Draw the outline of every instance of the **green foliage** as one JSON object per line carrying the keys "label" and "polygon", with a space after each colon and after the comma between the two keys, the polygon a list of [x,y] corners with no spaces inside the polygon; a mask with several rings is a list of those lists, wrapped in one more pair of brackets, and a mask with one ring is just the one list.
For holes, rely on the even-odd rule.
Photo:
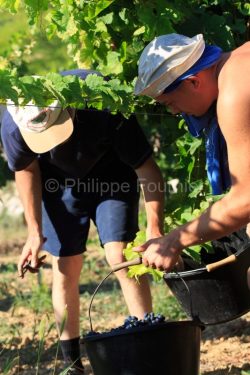
{"label": "green foliage", "polygon": [[[192,138],[187,132],[184,122],[168,114],[165,109],[157,107],[154,101],[147,98],[134,98],[133,89],[137,72],[137,61],[145,45],[157,35],[176,32],[192,36],[197,33],[203,33],[207,42],[219,44],[224,50],[229,50],[241,44],[249,38],[249,28],[250,4],[245,1],[217,0],[179,0],[175,1],[157,0],[133,0],[129,2],[125,0],[43,0],[39,1],[33,0],[0,0],[0,9],[16,13],[24,11],[28,20],[33,39],[39,34],[46,35],[51,45],[55,39],[66,46],[68,55],[72,62],[71,67],[88,68],[96,69],[111,78],[109,82],[96,75],[89,75],[85,83],[76,77],[63,77],[54,73],[49,73],[39,78],[30,77],[27,72],[26,56],[36,47],[31,43],[24,43],[24,39],[20,38],[16,46],[11,47],[3,56],[6,64],[1,64],[0,77],[0,97],[3,102],[10,98],[16,104],[26,104],[31,100],[40,105],[51,104],[55,98],[60,100],[63,106],[69,105],[78,108],[91,107],[102,110],[107,108],[114,112],[121,111],[126,116],[133,112],[137,114],[138,119],[153,144],[157,160],[166,180],[166,195],[167,199],[165,225],[167,232],[176,226],[184,223],[193,218],[212,203],[211,192],[206,178],[204,146],[201,140]],[[169,184],[171,179],[178,180],[177,190],[173,195],[173,190]],[[199,248],[189,249],[190,254],[195,257]],[[19,53],[21,57],[19,63],[16,57]]]}
{"label": "green foliage", "polygon": [[[204,0],[180,0],[173,2],[163,0],[153,1],[134,0],[130,2],[113,0],[101,0],[97,1],[89,0],[68,1],[58,0],[43,0],[38,2],[33,0],[16,1],[10,0],[0,0],[0,9],[6,9],[13,13],[24,9],[30,25],[34,25],[49,37],[50,41],[57,36],[67,47],[67,51],[78,67],[89,67],[99,70],[105,75],[118,76],[117,85],[106,83],[104,90],[103,83],[93,91],[87,91],[93,106],[99,109],[109,105],[108,96],[112,104],[115,100],[114,110],[128,112],[129,103],[133,101],[132,89],[134,78],[137,74],[137,60],[144,46],[157,35],[176,31],[186,33],[203,32],[209,42],[218,43],[225,48],[232,48],[238,43],[243,42],[247,32],[247,16],[249,16],[249,6],[242,1],[232,3],[230,0],[215,0],[211,2]],[[1,87],[0,98],[17,100],[12,89],[15,85],[12,72],[6,70],[1,72]],[[76,95],[76,106],[82,105],[82,96]],[[41,95],[46,102],[46,90],[42,90]],[[55,96],[58,91],[57,83],[55,80]],[[117,98],[117,87],[121,83],[119,94]],[[139,101],[139,107],[143,107],[143,101]],[[98,101],[105,101],[101,106]],[[24,93],[21,89],[19,96]],[[72,105],[72,100],[67,103]]]}
{"label": "green foliage", "polygon": [[[163,275],[163,272],[154,269],[149,267],[147,267],[143,264],[139,264],[141,265],[137,265],[129,267],[128,276],[128,277],[132,278],[134,277],[137,279],[141,276],[145,274],[149,274],[153,276],[154,281],[158,281],[162,279]],[[130,260],[137,258],[140,256],[137,252],[133,251],[133,247],[134,247],[138,246],[146,242],[146,239],[145,232],[142,231],[138,232],[136,237],[134,241],[129,243],[124,251],[125,259]]]}
{"label": "green foliage", "polygon": [[[6,273],[11,273],[16,272],[17,268],[16,264],[14,263],[10,263],[8,264],[4,264],[0,265],[0,270],[1,274]],[[2,283],[0,283],[0,297],[1,295],[3,287],[2,289]],[[5,284],[4,282],[3,285]]]}
{"label": "green foliage", "polygon": [[77,108],[93,107],[100,110],[108,108],[111,112],[121,110],[125,115],[134,111],[135,103],[130,95],[133,90],[132,86],[126,85],[116,78],[107,81],[102,77],[93,74],[89,75],[85,81],[75,76],[62,76],[56,73],[50,73],[45,76],[38,77],[28,76],[19,77],[14,71],[6,70],[0,70],[0,97],[4,100],[11,100],[13,104],[21,105],[25,105],[31,102],[41,106],[45,106],[51,104],[55,99],[59,100],[64,107],[69,106]]}
{"label": "green foliage", "polygon": [[[183,311],[178,302],[174,296],[166,296],[166,291],[164,294],[164,292],[160,295],[159,295],[157,299],[154,307],[155,311],[162,314],[166,316],[167,319],[174,320],[178,321],[179,320],[187,318],[187,316]],[[162,287],[167,288],[166,284]]]}
{"label": "green foliage", "polygon": [[54,71],[57,72],[65,69],[69,69],[76,66],[72,62],[67,53],[67,46],[55,36],[52,40],[48,40],[45,31],[40,27],[32,26],[28,25],[26,14],[22,8],[18,12],[16,15],[9,14],[7,11],[2,11],[0,7],[0,25],[1,29],[0,42],[0,69],[14,69],[20,77],[26,74],[45,74],[50,71]]}
{"label": "green foliage", "polygon": [[247,19],[250,14],[250,10],[249,3],[242,1],[220,0],[194,0],[188,2],[194,7],[194,11],[191,17],[187,17],[177,26],[177,30],[188,35],[193,35],[197,33],[204,33],[207,41],[213,43],[220,45],[223,49],[228,50],[235,48],[237,45],[241,44],[247,40],[249,35],[249,31],[247,28]]}
{"label": "green foliage", "polygon": [[242,1],[234,2],[227,0],[214,1],[180,0],[173,2],[162,0],[154,1],[146,0],[134,0],[130,2],[113,0],[85,1],[73,1],[53,0],[49,2],[45,0],[39,2],[30,0],[20,1],[0,0],[0,9],[6,9],[14,13],[20,10],[20,6],[22,6],[31,25],[35,25],[52,40],[56,36],[67,45],[69,54],[79,67],[90,67],[99,70],[105,75],[118,75],[122,81],[132,82],[137,73],[137,60],[144,46],[157,35],[178,31],[188,34],[203,32],[209,42],[219,43],[222,47],[229,49],[244,41],[247,31],[247,17],[250,13],[249,5]]}
{"label": "green foliage", "polygon": [[20,0],[0,0],[0,9],[3,8],[7,9],[12,13],[16,13],[20,5]]}
{"label": "green foliage", "polygon": [[40,361],[41,361],[41,357],[44,349],[45,340],[46,332],[47,318],[43,317],[40,322],[38,332],[39,343],[38,348],[37,354],[36,371],[36,375],[38,374]]}
{"label": "green foliage", "polygon": [[[13,354],[12,355],[7,358],[6,358],[5,362],[3,366],[2,373],[4,375],[9,374],[12,369],[18,364],[20,357],[19,359],[19,355]],[[1,352],[0,355],[2,354]]]}
{"label": "green foliage", "polygon": [[37,285],[33,287],[31,293],[24,293],[21,291],[17,291],[15,298],[14,304],[15,308],[24,305],[29,308],[37,314],[40,313],[47,312],[52,310],[51,298],[51,294],[50,290],[46,284],[41,284],[43,285]]}

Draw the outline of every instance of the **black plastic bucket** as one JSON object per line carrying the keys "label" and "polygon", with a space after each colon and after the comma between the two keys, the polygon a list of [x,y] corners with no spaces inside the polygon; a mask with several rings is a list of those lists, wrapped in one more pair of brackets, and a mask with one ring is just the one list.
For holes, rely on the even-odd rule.
{"label": "black plastic bucket", "polygon": [[193,321],[182,321],[180,322],[167,322],[158,324],[154,326],[144,326],[136,328],[119,333],[110,333],[87,337],[84,340],[88,357],[95,375],[168,375],[199,375],[200,346],[201,326]]}
{"label": "black plastic bucket", "polygon": [[[201,330],[205,327],[198,321],[187,320],[178,322],[172,321],[116,331],[84,337],[81,341],[85,346],[86,350],[94,375],[182,375],[199,375],[200,350]],[[92,297],[89,308],[89,318],[91,331],[93,331],[91,316],[91,308],[94,297],[100,287],[103,283],[114,271],[122,268],[126,265],[139,264],[133,261],[122,263],[113,269],[102,281],[96,289]]]}
{"label": "black plastic bucket", "polygon": [[[223,323],[234,319],[241,316],[250,310],[250,290],[248,285],[247,276],[250,265],[250,247],[247,247],[237,258],[236,262],[222,267],[212,272],[193,270],[176,273],[169,273],[164,275],[164,279],[167,284],[185,311],[188,315],[197,317],[203,324],[208,325]],[[188,286],[189,293],[186,291]],[[190,306],[190,297],[192,303]]]}

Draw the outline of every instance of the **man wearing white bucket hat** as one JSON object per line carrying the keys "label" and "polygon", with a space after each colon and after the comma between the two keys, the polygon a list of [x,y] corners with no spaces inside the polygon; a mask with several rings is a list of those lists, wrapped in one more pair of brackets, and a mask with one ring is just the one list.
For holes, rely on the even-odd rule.
{"label": "man wearing white bucket hat", "polygon": [[[172,269],[184,248],[211,240],[219,239],[247,226],[250,220],[250,160],[249,156],[250,142],[250,43],[246,43],[231,52],[223,53],[219,47],[206,44],[201,33],[191,38],[177,34],[170,34],[157,37],[146,46],[139,60],[138,78],[135,87],[135,94],[152,96],[159,103],[168,107],[173,114],[181,114],[184,118],[192,135],[205,137],[207,169],[208,178],[212,188],[213,194],[221,194],[229,190],[225,196],[212,205],[199,218],[180,226],[161,238],[150,240],[135,250],[144,252],[143,259],[145,264],[168,271]],[[248,242],[248,237],[245,231],[244,239]]]}
{"label": "man wearing white bucket hat", "polygon": [[[2,121],[1,135],[9,166],[15,173],[17,186],[23,202],[28,229],[28,238],[22,252],[18,267],[19,275],[23,277],[27,262],[31,260],[30,271],[39,266],[38,253],[42,248],[52,254],[53,280],[52,296],[55,315],[60,334],[60,341],[66,366],[71,366],[70,374],[83,374],[84,370],[80,359],[79,336],[79,279],[82,266],[82,256],[88,235],[90,219],[96,223],[101,244],[104,248],[107,262],[111,265],[124,261],[123,250],[127,243],[133,240],[138,230],[138,203],[139,199],[138,178],[142,183],[148,222],[147,233],[149,238],[158,237],[162,234],[163,208],[162,177],[159,169],[152,158],[152,150],[134,116],[127,120],[121,114],[113,115],[108,111],[62,109],[59,102],[54,102],[49,108],[41,109],[31,104],[21,108],[9,105]],[[126,270],[117,273],[130,313],[142,318],[144,313],[152,310],[150,291],[147,279],[143,276],[139,284],[126,277]],[[83,79],[92,71],[78,70],[63,73],[63,75],[77,75]],[[158,189],[152,193],[146,186],[153,181]]]}

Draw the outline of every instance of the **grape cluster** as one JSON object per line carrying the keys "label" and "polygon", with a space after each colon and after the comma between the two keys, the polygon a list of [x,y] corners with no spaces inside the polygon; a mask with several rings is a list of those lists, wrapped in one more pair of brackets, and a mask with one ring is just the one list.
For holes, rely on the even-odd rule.
{"label": "grape cluster", "polygon": [[[131,329],[143,326],[146,326],[159,324],[165,322],[165,317],[161,314],[156,314],[156,315],[152,312],[150,313],[145,313],[143,319],[139,319],[135,316],[128,316],[124,321],[123,325],[120,326],[116,328],[111,329],[109,332],[105,332],[105,334],[112,333],[117,333],[122,331]],[[86,337],[101,334],[100,332],[91,331],[87,333]]]}
{"label": "grape cluster", "polygon": [[155,315],[152,311],[151,313],[146,313],[144,316],[144,318],[139,320],[137,317],[133,316],[129,316],[126,318],[122,327],[125,329],[129,329],[135,327],[148,325],[157,324],[165,321],[165,317],[163,315],[159,314]]}

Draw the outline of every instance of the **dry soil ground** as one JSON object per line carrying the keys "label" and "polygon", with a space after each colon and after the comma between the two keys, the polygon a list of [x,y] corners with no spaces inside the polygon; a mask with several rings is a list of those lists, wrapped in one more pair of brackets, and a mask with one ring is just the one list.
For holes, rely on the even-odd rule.
{"label": "dry soil ground", "polygon": [[[53,369],[55,362],[50,360],[55,356],[57,339],[55,327],[53,325],[53,315],[51,310],[42,315],[22,304],[13,305],[14,298],[20,291],[23,296],[27,290],[32,289],[32,285],[38,281],[30,276],[25,282],[16,279],[14,267],[12,272],[6,272],[18,259],[17,253],[21,244],[11,244],[3,245],[0,252],[0,263],[2,271],[1,279],[0,324],[1,337],[0,362],[1,374],[37,375],[35,368],[39,343],[41,343],[41,331],[39,338],[40,321],[45,318],[46,322],[46,337],[44,341],[44,349],[39,366],[38,374],[42,375],[58,373],[61,368],[60,358],[58,359],[56,373]],[[250,312],[242,317],[229,323],[208,327],[202,333],[200,370],[202,375],[223,375],[227,374],[236,375],[250,374]],[[108,314],[98,318],[98,329],[109,328],[120,325],[127,312],[115,311],[115,306],[111,294],[105,297],[108,304],[113,305]],[[43,278],[46,284],[51,286],[51,269],[49,265],[43,272]],[[86,369],[86,375],[93,375],[85,353],[83,359]],[[6,361],[13,357],[17,357],[16,363],[11,364],[8,372],[3,371],[6,366]],[[86,300],[89,300],[89,294],[82,293],[81,298],[81,307],[86,308]],[[97,255],[99,265],[104,265],[102,255]],[[97,257],[94,250],[91,256]],[[94,311],[94,319],[96,320],[97,315]],[[105,305],[105,301],[101,300],[102,304]]]}

